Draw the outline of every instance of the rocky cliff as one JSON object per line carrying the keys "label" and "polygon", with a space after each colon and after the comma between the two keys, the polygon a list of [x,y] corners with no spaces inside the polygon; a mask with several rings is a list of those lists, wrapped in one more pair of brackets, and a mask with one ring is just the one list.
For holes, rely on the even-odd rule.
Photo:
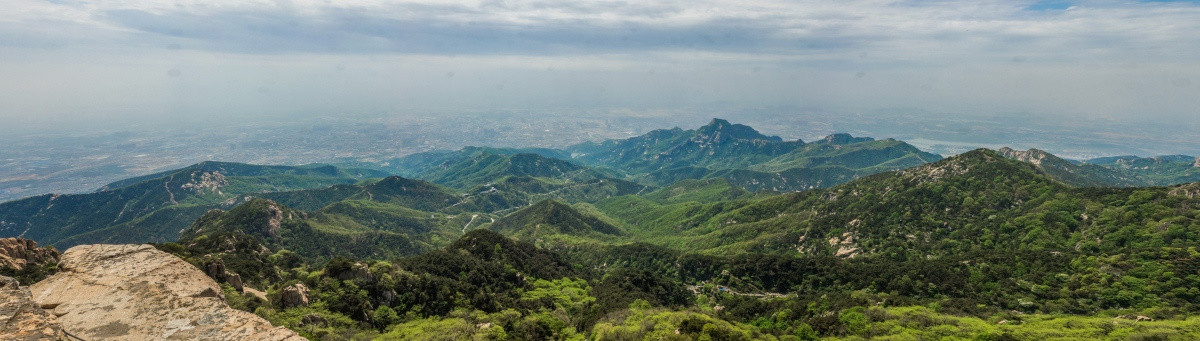
{"label": "rocky cliff", "polygon": [[27,265],[34,264],[44,264],[58,261],[59,256],[59,252],[50,248],[39,248],[37,243],[31,240],[19,238],[0,238],[0,268],[10,268],[16,270],[23,270]]}
{"label": "rocky cliff", "polygon": [[58,273],[30,287],[34,301],[57,317],[64,330],[87,340],[140,340],[163,339],[213,340],[304,340],[286,328],[275,327],[256,315],[230,308],[224,301],[221,288],[203,272],[179,258],[146,245],[81,245],[67,250],[62,256]]}

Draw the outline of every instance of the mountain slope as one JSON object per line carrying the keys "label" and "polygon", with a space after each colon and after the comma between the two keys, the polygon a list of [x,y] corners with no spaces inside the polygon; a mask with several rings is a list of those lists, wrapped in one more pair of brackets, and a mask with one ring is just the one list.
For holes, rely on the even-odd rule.
{"label": "mountain slope", "polygon": [[1076,164],[1044,151],[1036,149],[1032,149],[1025,151],[1018,151],[1006,147],[998,150],[1000,154],[1008,158],[1033,164],[1053,178],[1066,184],[1078,187],[1127,187],[1146,186],[1145,182],[1132,175],[1116,170],[1089,164]]}
{"label": "mountain slope", "polygon": [[441,168],[447,165],[454,164],[481,154],[488,154],[504,156],[510,156],[518,154],[533,154],[548,158],[564,160],[570,158],[569,154],[561,150],[542,148],[498,148],[469,146],[456,151],[432,151],[408,155],[383,161],[380,166],[387,169],[393,170],[399,175],[409,177],[416,177],[433,169]]}
{"label": "mountain slope", "polygon": [[459,208],[473,211],[496,212],[531,205],[539,201],[549,198],[570,202],[590,202],[610,197],[636,193],[646,190],[646,186],[623,180],[610,178],[605,173],[567,161],[530,153],[495,154],[490,149],[476,148],[466,148],[441,162],[415,175],[422,179],[466,191],[466,195],[456,204]]}
{"label": "mountain slope", "polygon": [[284,249],[291,250],[308,259],[327,259],[337,256],[345,256],[361,258],[386,259],[406,255],[413,255],[436,248],[429,243],[430,233],[408,233],[409,231],[392,231],[375,228],[352,228],[349,224],[338,225],[335,229],[319,224],[307,213],[296,211],[272,201],[264,199],[253,199],[228,211],[214,210],[206,213],[191,226],[182,232],[178,242],[185,245],[194,244],[206,244],[218,250],[238,244],[237,240],[252,240],[273,251]]}
{"label": "mountain slope", "polygon": [[[724,253],[744,252],[749,250],[785,252],[858,254],[850,249],[873,250],[883,253],[904,249],[904,253],[943,247],[922,242],[925,238],[913,239],[905,235],[926,236],[932,241],[941,241],[955,231],[954,226],[983,223],[978,219],[1006,212],[1035,199],[1034,193],[1063,190],[1067,188],[1047,177],[1031,164],[1007,159],[992,151],[976,150],[931,164],[900,171],[877,174],[831,188],[770,197],[748,203],[700,206],[690,209],[688,216],[677,216],[672,221],[652,220],[650,225],[634,222],[646,237],[682,247]],[[862,239],[862,244],[854,247],[837,247],[841,242],[830,242],[834,237],[841,241],[850,238]],[[605,213],[615,216],[622,216],[612,211],[620,208],[611,206]]]}
{"label": "mountain slope", "polygon": [[515,212],[496,221],[491,228],[506,235],[512,235],[522,239],[534,239],[557,234],[583,236],[608,235],[622,235],[620,229],[597,218],[580,213],[571,207],[553,200],[545,200]]}
{"label": "mountain slope", "polygon": [[357,184],[337,185],[324,188],[258,194],[257,197],[273,200],[293,208],[306,211],[313,211],[337,202],[347,200],[366,200],[397,205],[419,210],[430,211],[435,211],[452,206],[460,201],[460,197],[440,187],[425,181],[404,178],[397,176],[391,176],[375,181]]}
{"label": "mountain slope", "polygon": [[1200,181],[1200,158],[1183,155],[1170,155],[1144,158],[1134,156],[1123,156],[1093,159],[1085,161],[1086,163],[1101,166],[1131,174],[1151,185],[1166,186]]}
{"label": "mountain slope", "polygon": [[567,148],[573,159],[587,165],[604,167],[624,172],[634,181],[656,186],[664,186],[681,180],[722,178],[741,188],[752,191],[777,191],[781,192],[830,187],[863,176],[885,171],[901,169],[940,160],[941,156],[924,152],[906,143],[890,139],[879,141],[870,138],[854,137],[847,134],[835,134],[813,143],[806,144],[801,141],[784,141],[778,137],[762,135],[750,127],[715,119],[707,125],[695,130],[657,130],[633,138],[575,145]]}
{"label": "mountain slope", "polygon": [[803,141],[785,141],[775,136],[766,136],[745,125],[733,124],[721,119],[713,119],[710,123],[695,130],[684,130],[677,128],[669,130],[656,130],[644,135],[623,140],[611,140],[598,143],[585,143],[565,148],[577,160],[588,165],[607,167],[633,173],[648,172],[684,166],[712,168],[729,168],[744,167],[761,162],[786,153],[803,145]]}
{"label": "mountain slope", "polygon": [[545,157],[535,154],[523,154],[503,155],[482,152],[474,153],[471,157],[435,166],[420,173],[417,177],[436,183],[456,188],[467,189],[491,183],[510,176],[521,177],[546,178],[575,181],[583,181],[604,178],[602,174],[585,167],[566,161]]}
{"label": "mountain slope", "polygon": [[245,195],[272,191],[320,187],[358,182],[365,177],[380,175],[372,171],[344,170],[330,166],[261,166],[231,163],[205,162],[178,170],[113,183],[95,193],[57,195],[53,194],[0,203],[0,236],[22,236],[49,245],[65,247],[82,243],[103,242],[119,243],[126,242],[169,241],[178,237],[178,231],[189,225],[205,211],[212,208],[229,207],[243,200]]}
{"label": "mountain slope", "polygon": [[891,139],[876,141],[870,138],[856,138],[846,134],[835,134],[751,168],[755,170],[779,172],[794,168],[831,167],[840,167],[867,172],[875,172],[907,168],[941,160],[942,156],[924,152],[904,142]]}

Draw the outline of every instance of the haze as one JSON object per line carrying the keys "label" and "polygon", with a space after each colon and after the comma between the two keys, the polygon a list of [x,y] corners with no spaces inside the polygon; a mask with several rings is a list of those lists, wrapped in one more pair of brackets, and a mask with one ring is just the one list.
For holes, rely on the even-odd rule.
{"label": "haze", "polygon": [[0,117],[8,131],[125,125],[149,122],[180,124],[222,123],[344,113],[393,114],[502,110],[653,109],[794,106],[835,113],[949,113],[967,115],[1020,114],[1055,118],[1154,121],[1177,127],[1200,125],[1200,6],[1194,1],[878,1],[550,1],[190,1],[53,1],[9,0],[0,19]]}

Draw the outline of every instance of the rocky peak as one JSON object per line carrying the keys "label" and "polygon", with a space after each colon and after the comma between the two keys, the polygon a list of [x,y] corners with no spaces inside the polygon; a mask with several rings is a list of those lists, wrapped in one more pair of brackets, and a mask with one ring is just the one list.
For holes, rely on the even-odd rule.
{"label": "rocky peak", "polygon": [[34,301],[57,317],[65,331],[86,340],[140,340],[163,339],[219,340],[304,340],[286,328],[276,327],[256,315],[231,308],[225,302],[219,286],[203,272],[178,257],[158,250],[149,245],[84,245],[71,248],[61,256],[60,272],[30,287]]}
{"label": "rocky peak", "polygon": [[20,238],[0,238],[0,268],[10,268],[16,270],[23,270],[27,265],[38,264],[43,264],[57,262],[60,255],[58,251],[51,248],[39,248],[37,243],[32,240]]}
{"label": "rocky peak", "polygon": [[207,172],[209,171],[196,171],[191,174],[190,181],[181,185],[181,189],[186,189],[198,192],[207,191],[207,192],[221,194],[220,188],[227,186],[228,182],[224,174],[217,171]]}
{"label": "rocky peak", "polygon": [[899,171],[899,175],[919,184],[940,181],[946,178],[961,176],[971,172],[992,167],[1003,166],[1007,163],[997,152],[985,149],[977,149],[971,151],[941,160],[941,161]]}
{"label": "rocky peak", "polygon": [[1026,151],[1020,151],[1005,147],[996,151],[1003,157],[1019,161],[1031,163],[1039,166],[1048,159],[1056,157],[1044,151],[1036,149],[1030,149]]}
{"label": "rocky peak", "polygon": [[821,140],[826,144],[837,145],[874,141],[874,139],[869,137],[854,137],[847,133],[839,133],[830,135]]}
{"label": "rocky peak", "polygon": [[717,143],[735,139],[744,140],[762,140],[774,142],[782,142],[782,139],[776,136],[767,136],[760,133],[751,127],[740,124],[734,124],[722,119],[714,118],[710,123],[698,129],[693,140],[700,141]]}

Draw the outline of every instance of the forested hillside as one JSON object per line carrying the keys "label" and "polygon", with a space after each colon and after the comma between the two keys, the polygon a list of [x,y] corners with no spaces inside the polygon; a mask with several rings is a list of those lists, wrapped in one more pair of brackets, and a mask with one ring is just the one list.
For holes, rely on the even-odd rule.
{"label": "forested hillside", "polygon": [[[943,159],[898,141],[836,135],[810,143],[763,136],[748,127],[717,120],[698,131],[662,130],[641,137],[573,148],[574,158],[548,150],[467,149],[395,159],[409,175],[359,179],[333,167],[284,170],[285,178],[337,182],[327,186],[289,185],[264,193],[234,192],[231,168],[187,170],[184,183],[167,174],[117,183],[95,194],[17,200],[3,205],[52,212],[64,208],[62,229],[29,229],[26,236],[70,242],[101,233],[111,240],[151,242],[195,265],[223,284],[227,302],[313,339],[349,340],[362,339],[628,340],[633,339],[787,340],[881,338],[908,339],[1200,339],[1200,217],[1200,183],[1155,187],[1108,186],[1104,179],[1127,179],[1116,170],[1065,160],[1040,151],[976,150]],[[195,219],[170,232],[171,225],[131,225],[122,212],[135,208],[161,215],[173,209],[194,209]],[[770,178],[738,175],[799,176],[812,190],[778,191],[743,184]],[[655,169],[669,175],[675,166],[698,171],[663,184],[631,171]],[[236,178],[260,186],[273,183],[279,169],[265,168]],[[93,221],[108,222],[117,206],[118,226],[151,226],[140,230],[89,229]]]}
{"label": "forested hillside", "polygon": [[1075,188],[1057,181],[1032,164],[1008,159],[993,151],[977,150],[924,166],[867,177],[828,189],[758,197],[720,181],[689,181],[647,193],[572,205],[549,201],[443,235],[462,238],[418,256],[321,258],[330,251],[301,244],[279,244],[260,228],[241,228],[244,237],[269,249],[253,257],[215,250],[194,238],[162,246],[202,264],[216,256],[228,264],[252,264],[271,273],[242,276],[270,293],[299,282],[312,289],[313,304],[291,308],[247,298],[247,308],[312,337],[436,338],[441,336],[525,339],[638,339],[674,335],[734,339],[806,339],[822,337],[919,337],[950,336],[987,339],[1061,337],[1102,338],[1191,338],[1200,321],[1188,317],[1200,308],[1196,303],[1200,202],[1198,185],[1128,189]]}
{"label": "forested hillside", "polygon": [[245,200],[247,195],[288,190],[325,187],[337,184],[351,184],[365,179],[387,176],[380,171],[361,169],[343,169],[328,165],[290,166],[264,166],[222,162],[203,162],[186,168],[115,182],[105,186],[93,193],[79,194],[49,194],[0,203],[0,237],[20,236],[63,248],[84,243],[100,243],[161,242],[174,240],[182,229],[189,225],[209,209],[230,207]]}

